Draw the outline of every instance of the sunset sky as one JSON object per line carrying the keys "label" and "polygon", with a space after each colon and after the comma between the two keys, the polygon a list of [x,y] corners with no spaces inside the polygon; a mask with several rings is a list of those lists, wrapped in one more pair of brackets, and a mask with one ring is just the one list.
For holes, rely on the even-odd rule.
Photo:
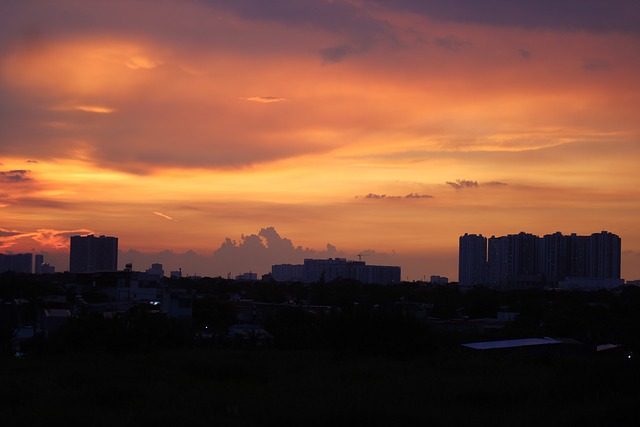
{"label": "sunset sky", "polygon": [[[622,277],[640,280],[640,3],[636,0],[245,0],[33,1],[1,0],[0,5],[0,252],[45,252],[58,271],[66,270],[69,235],[93,233],[118,237],[121,251],[194,253],[202,255],[199,275],[238,274],[248,270],[267,273],[242,246],[251,244],[269,246],[265,228],[283,239],[271,241],[272,262],[301,262],[288,252],[278,253],[277,242],[300,247],[299,258],[311,254],[343,256],[373,264],[401,265],[403,280],[443,275],[457,281],[458,237],[465,232],[496,236],[523,231],[541,235],[556,232],[586,234],[607,230],[622,237]],[[212,254],[227,245],[243,259],[232,266],[213,261]]]}

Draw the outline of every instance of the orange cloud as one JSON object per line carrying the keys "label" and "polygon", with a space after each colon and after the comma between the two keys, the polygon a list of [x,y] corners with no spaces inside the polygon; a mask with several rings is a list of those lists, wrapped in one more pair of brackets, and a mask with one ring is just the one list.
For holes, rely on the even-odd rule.
{"label": "orange cloud", "polygon": [[253,97],[241,98],[239,99],[260,103],[275,103],[285,101],[286,99],[278,97],[270,96],[255,96]]}
{"label": "orange cloud", "polygon": [[[0,205],[6,230],[37,230],[2,236],[2,245],[30,249],[29,245],[64,248],[65,231],[94,229],[120,237],[121,246],[146,250],[171,249],[209,251],[225,237],[271,225],[307,247],[321,247],[328,241],[353,254],[368,248],[410,259],[417,278],[426,273],[456,275],[454,262],[429,264],[424,259],[455,253],[457,237],[467,231],[494,234],[523,231],[542,233],[554,231],[589,233],[604,228],[620,230],[626,248],[640,253],[640,234],[637,229],[640,180],[637,170],[640,105],[640,41],[632,12],[625,18],[613,8],[601,11],[606,20],[556,14],[541,16],[524,4],[530,15],[516,12],[511,4],[489,15],[472,6],[461,8],[438,2],[334,2],[271,3],[241,2],[159,2],[152,9],[147,2],[88,3],[60,0],[55,7],[21,1],[0,17],[1,51],[0,114]],[[160,234],[148,213],[175,222]],[[450,271],[417,271],[421,265],[449,265]],[[23,22],[41,23],[26,31]],[[38,159],[25,168],[25,159]]]}

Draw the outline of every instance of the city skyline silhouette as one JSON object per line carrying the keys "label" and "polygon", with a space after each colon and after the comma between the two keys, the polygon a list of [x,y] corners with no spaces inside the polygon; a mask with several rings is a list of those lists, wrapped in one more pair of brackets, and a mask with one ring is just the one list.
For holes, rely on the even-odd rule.
{"label": "city skyline silhouette", "polygon": [[[558,231],[583,235],[608,229],[622,237],[622,278],[640,279],[640,176],[638,172],[640,97],[640,9],[636,1],[454,1],[383,0],[163,1],[117,2],[61,0],[54,2],[0,2],[0,253],[44,253],[59,270],[64,270],[69,236],[91,234],[119,237],[119,249],[137,259],[169,250],[187,262],[193,274],[223,274],[241,268],[233,256],[258,245],[260,230],[273,227],[281,237],[312,252],[325,253],[330,245],[346,259],[370,250],[367,262],[403,266],[403,279],[419,280],[432,274],[457,277],[457,238],[465,233],[504,235],[525,231],[539,236]],[[210,261],[225,255],[233,265],[225,271],[211,270]]]}

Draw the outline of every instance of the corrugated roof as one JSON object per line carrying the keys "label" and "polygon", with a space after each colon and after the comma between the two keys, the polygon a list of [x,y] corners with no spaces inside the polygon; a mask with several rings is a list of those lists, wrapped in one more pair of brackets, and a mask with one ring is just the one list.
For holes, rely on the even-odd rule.
{"label": "corrugated roof", "polygon": [[596,351],[603,351],[613,349],[620,347],[620,345],[614,344],[601,344],[603,345],[599,345],[596,347]]}
{"label": "corrugated roof", "polygon": [[557,340],[544,337],[546,338],[531,338],[507,340],[495,341],[479,342],[463,344],[463,346],[479,350],[499,349],[510,348],[540,345],[559,344],[563,342]]}

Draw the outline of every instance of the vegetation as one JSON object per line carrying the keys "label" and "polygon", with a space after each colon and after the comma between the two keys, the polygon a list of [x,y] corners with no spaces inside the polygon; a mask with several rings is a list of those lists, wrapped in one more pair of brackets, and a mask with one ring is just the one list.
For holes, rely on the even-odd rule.
{"label": "vegetation", "polygon": [[[6,345],[0,356],[0,408],[3,426],[43,423],[121,426],[186,424],[243,426],[264,425],[437,425],[620,425],[640,422],[637,406],[640,402],[640,363],[634,358],[640,347],[640,288],[630,286],[619,292],[572,292],[524,291],[502,292],[480,287],[463,293],[455,286],[432,287],[417,283],[394,286],[366,286],[351,281],[311,285],[268,283],[235,283],[221,279],[202,279],[198,281],[176,281],[169,286],[193,290],[199,296],[194,299],[192,323],[169,318],[148,306],[138,306],[122,316],[111,318],[88,314],[73,319],[47,340],[31,340],[23,358],[15,358]],[[288,304],[266,319],[263,327],[274,337],[269,346],[247,345],[227,338],[226,332],[235,319],[232,295],[264,302]],[[477,352],[460,347],[462,342],[536,336],[570,337],[586,343],[560,352],[554,349]],[[0,275],[0,294],[4,300],[22,298],[29,302],[29,311],[35,311],[40,295],[56,293],[74,299],[65,287],[22,276]],[[425,307],[431,316],[462,323],[467,319],[493,317],[500,308],[521,314],[503,329],[492,332],[443,329],[416,317],[410,306]],[[595,344],[622,343],[624,351],[594,352]],[[301,308],[300,301],[330,308],[313,312]],[[193,339],[205,324],[210,329],[210,339]],[[85,300],[102,301],[99,292],[92,290]],[[11,333],[2,329],[4,342]]]}
{"label": "vegetation", "polygon": [[307,350],[272,350],[192,349],[183,348],[146,353],[134,352],[114,356],[103,352],[85,352],[20,360],[4,360],[1,367],[0,409],[3,414],[3,425],[34,425],[45,422],[73,425],[90,423],[97,426],[178,425],[330,425],[406,425],[410,423],[429,425],[542,425],[620,425],[638,421],[637,405],[640,401],[639,368],[637,364],[618,360],[560,356],[490,356],[483,354],[450,353],[436,358],[423,356],[405,360],[386,357],[342,358],[331,352]]}

